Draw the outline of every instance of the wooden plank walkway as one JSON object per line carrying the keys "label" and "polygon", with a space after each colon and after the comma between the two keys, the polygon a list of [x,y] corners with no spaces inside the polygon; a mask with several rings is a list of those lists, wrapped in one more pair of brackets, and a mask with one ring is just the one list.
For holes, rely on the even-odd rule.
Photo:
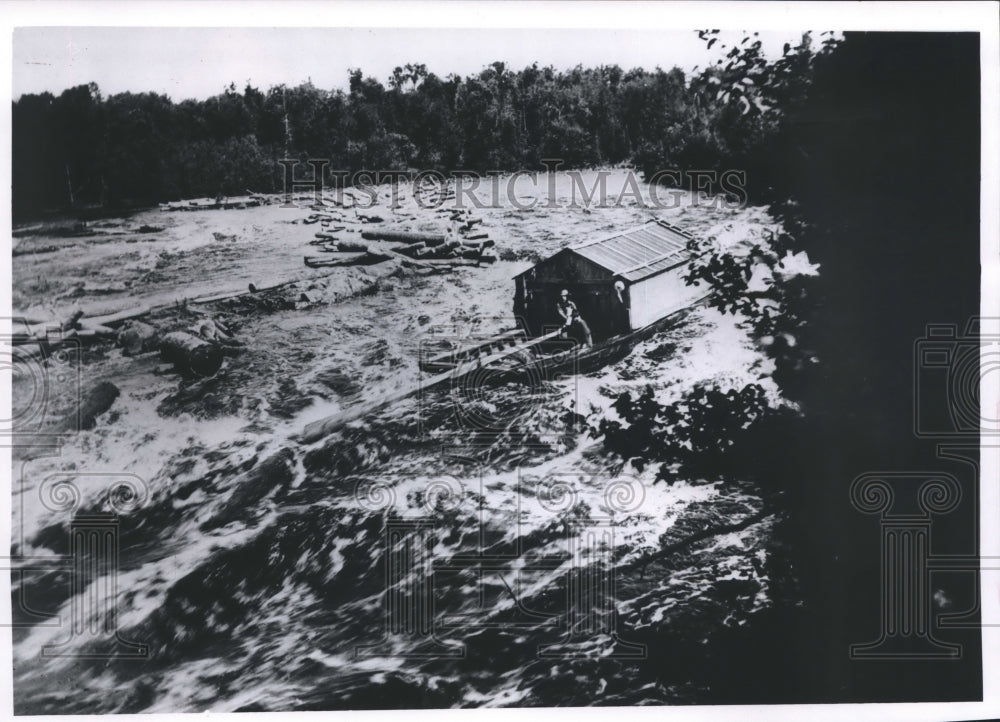
{"label": "wooden plank walkway", "polygon": [[406,387],[308,424],[297,438],[301,443],[308,444],[313,443],[337,431],[350,422],[361,419],[375,412],[447,381],[457,379],[473,371],[559,336],[561,331],[557,330],[509,348],[505,348],[497,352],[484,357],[462,361],[452,369],[431,376],[416,384]]}

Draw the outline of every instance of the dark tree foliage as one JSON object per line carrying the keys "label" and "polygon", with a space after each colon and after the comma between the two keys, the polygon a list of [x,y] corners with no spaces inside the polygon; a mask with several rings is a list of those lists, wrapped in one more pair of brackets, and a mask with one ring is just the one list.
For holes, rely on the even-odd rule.
{"label": "dark tree foliage", "polygon": [[[763,387],[751,383],[740,390],[732,389],[724,391],[714,387],[698,386],[675,403],[664,405],[657,404],[652,387],[648,387],[635,398],[629,393],[620,394],[612,405],[623,421],[601,419],[596,432],[604,437],[606,446],[626,458],[641,472],[649,459],[664,459],[684,465],[688,470],[719,472],[718,461],[737,444],[743,441],[749,431],[769,410]],[[670,466],[663,464],[658,471],[658,479],[670,480]]]}
{"label": "dark tree foliage", "polygon": [[[878,638],[881,578],[878,522],[850,506],[849,487],[859,474],[883,470],[954,474],[964,490],[959,509],[934,521],[934,539],[944,553],[969,553],[976,548],[977,480],[972,466],[940,457],[936,442],[918,437],[914,395],[937,397],[936,415],[947,419],[948,390],[925,379],[915,349],[930,323],[954,323],[960,331],[979,310],[979,46],[975,33],[847,33],[843,41],[819,51],[788,49],[781,68],[737,51],[723,83],[746,111],[733,121],[759,127],[770,161],[754,166],[761,174],[750,178],[751,191],[769,202],[788,235],[779,241],[783,251],[806,251],[820,273],[797,286],[772,288],[784,310],[775,320],[753,315],[753,294],[744,294],[751,262],[768,259],[758,247],[747,257],[706,252],[692,270],[692,278],[714,279],[719,309],[746,313],[760,340],[791,336],[796,346],[769,345],[783,393],[800,407],[800,414],[760,419],[732,442],[731,450],[754,446],[757,453],[740,456],[740,472],[782,492],[782,508],[789,511],[779,529],[806,605],[782,609],[779,618],[748,628],[719,658],[726,660],[714,689],[734,701],[789,701],[789,693],[804,701],[878,701],[976,699],[981,693],[980,639],[975,628],[939,632],[964,646],[961,659],[852,661],[848,645]],[[934,579],[955,608],[976,610],[975,579],[953,575]],[[644,408],[639,428],[669,412],[658,408]],[[668,445],[648,449],[647,459],[673,459]],[[716,139],[738,155],[721,122]]]}
{"label": "dark tree foliage", "polygon": [[[712,649],[714,702],[840,702],[972,699],[981,694],[978,630],[950,630],[948,637],[964,646],[959,660],[850,660],[848,645],[878,637],[880,581],[878,528],[849,504],[849,484],[860,474],[877,470],[944,471],[958,475],[965,495],[958,511],[934,521],[935,539],[965,540],[945,554],[977,549],[977,490],[968,468],[941,460],[936,445],[915,435],[914,384],[923,382],[913,352],[928,323],[963,324],[979,310],[980,73],[978,35],[956,33],[846,33],[842,41],[807,36],[770,61],[752,33],[730,48],[711,30],[702,37],[725,52],[720,62],[698,72],[580,67],[564,72],[535,65],[516,71],[497,61],[471,77],[438,77],[418,63],[396,68],[388,87],[352,69],[347,92],[308,85],[236,92],[234,85],[210,100],[177,102],[150,93],[102,96],[95,85],[21,97],[13,106],[13,200],[15,216],[84,205],[159,201],[206,194],[280,190],[279,158],[328,158],[333,169],[506,170],[540,168],[543,158],[561,158],[567,167],[631,162],[650,176],[663,168],[683,171],[736,169],[745,172],[751,201],[766,203],[785,231],[735,255],[703,239],[688,277],[713,284],[717,309],[740,313],[775,365],[774,379],[799,413],[769,414],[757,384],[728,392],[707,385],[666,406],[648,392],[615,401],[622,422],[604,421],[598,429],[608,446],[636,464],[685,465],[709,476],[750,477],[782,494],[784,561],[796,570],[795,602]],[[781,278],[781,258],[802,251],[820,268],[818,277]],[[936,577],[956,609],[973,609],[979,600],[954,575]],[[776,283],[748,294],[753,268],[764,265]],[[923,396],[939,394],[941,416],[947,416],[947,388],[921,387]],[[769,569],[776,586],[783,571]]]}
{"label": "dark tree foliage", "polygon": [[284,172],[276,161],[282,158],[328,158],[331,171],[431,169],[485,171],[541,170],[545,159],[561,159],[565,168],[637,163],[647,174],[666,169],[683,169],[680,182],[689,184],[688,170],[745,168],[744,160],[760,150],[767,135],[740,113],[734,91],[722,96],[713,89],[728,77],[717,67],[688,79],[681,70],[624,70],[617,66],[581,67],[562,72],[535,64],[519,71],[496,61],[475,75],[439,77],[418,62],[395,68],[387,87],[356,68],[348,72],[348,91],[320,89],[308,82],[295,87],[277,86],[264,91],[247,85],[241,93],[233,84],[209,100],[176,102],[152,93],[125,93],[103,98],[95,84],[70,89],[59,95],[25,95],[13,104],[13,146],[14,211],[18,216],[83,206],[144,204],[194,196],[280,190]]}
{"label": "dark tree foliage", "polygon": [[[979,310],[979,51],[977,35],[952,33],[847,33],[841,43],[827,39],[815,53],[808,37],[776,63],[762,59],[752,35],[728,52],[728,61],[694,78],[690,87],[703,102],[688,120],[685,143],[641,148],[638,160],[652,168],[679,157],[741,162],[747,170],[751,197],[768,203],[785,232],[737,253],[718,249],[709,238],[692,245],[697,257],[687,277],[712,284],[715,308],[740,315],[776,365],[774,377],[798,414],[763,412],[754,397],[702,388],[672,404],[658,405],[651,392],[617,399],[615,407],[626,423],[602,422],[606,445],[639,466],[656,461],[719,478],[755,477],[764,487],[782,492],[784,563],[795,570],[793,603],[721,644],[715,692],[732,701],[880,701],[974,699],[981,694],[980,640],[975,628],[947,631],[948,640],[963,644],[962,658],[953,660],[903,659],[873,663],[850,659],[848,645],[878,638],[881,578],[878,524],[850,505],[849,486],[859,474],[883,470],[954,474],[963,486],[963,502],[955,512],[934,521],[935,538],[955,554],[976,549],[977,481],[972,465],[942,459],[935,441],[919,438],[915,395],[938,397],[930,412],[948,419],[949,389],[925,379],[915,350],[929,323],[955,323],[959,332]],[[754,268],[762,264],[773,273],[784,255],[801,252],[819,266],[819,276],[781,279],[762,290],[747,290]],[[955,607],[976,610],[975,580],[954,575],[934,580]],[[727,429],[725,443],[711,447],[714,426]],[[711,426],[703,427],[708,399],[714,397]],[[781,578],[782,568],[773,566],[772,582]],[[979,404],[973,389],[966,404]]]}

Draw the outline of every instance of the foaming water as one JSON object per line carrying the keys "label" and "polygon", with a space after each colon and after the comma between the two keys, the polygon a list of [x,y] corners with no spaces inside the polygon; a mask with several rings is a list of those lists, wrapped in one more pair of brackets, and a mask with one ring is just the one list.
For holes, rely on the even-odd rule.
{"label": "foaming water", "polygon": [[[132,371],[113,357],[99,370],[122,388],[110,416],[66,444],[57,455],[15,466],[15,541],[21,554],[51,557],[68,553],[73,514],[40,499],[53,475],[77,476],[76,517],[118,511],[116,586],[97,579],[77,590],[59,565],[22,573],[13,586],[36,610],[68,621],[74,613],[99,630],[111,608],[122,645],[109,650],[107,634],[77,634],[27,618],[15,637],[15,702],[19,714],[681,703],[712,700],[712,660],[705,648],[770,604],[770,525],[759,490],[743,479],[691,479],[656,485],[654,466],[639,471],[608,455],[589,431],[621,392],[649,386],[665,402],[708,380],[727,388],[758,381],[778,404],[765,361],[736,320],[702,308],[637,346],[625,358],[594,373],[521,383],[444,386],[409,398],[310,445],[294,441],[304,425],[419,380],[416,361],[421,342],[436,325],[471,326],[488,335],[503,325],[482,310],[509,307],[511,266],[498,265],[440,277],[402,277],[348,303],[240,319],[239,337],[253,341],[205,394],[187,402],[173,379]],[[541,210],[508,220],[509,246],[554,251],[570,232],[595,231],[593,217],[553,218]],[[125,475],[139,480],[128,509],[116,508],[107,486]],[[756,516],[759,522],[687,545],[686,538]],[[616,228],[642,219],[640,211],[618,209],[603,224]],[[148,657],[128,658],[129,644],[148,646]],[[65,656],[41,656],[48,645]]]}
{"label": "foaming water", "polygon": [[[758,512],[762,501],[750,485],[697,479],[656,485],[654,467],[638,472],[606,457],[580,418],[608,415],[614,394],[645,383],[669,397],[702,377],[737,384],[753,375],[748,359],[718,358],[721,347],[731,354],[752,354],[752,346],[733,342],[739,328],[715,314],[700,310],[688,322],[644,342],[618,364],[590,375],[550,382],[533,396],[529,418],[488,429],[464,427],[448,391],[422,400],[422,419],[436,431],[423,434],[406,404],[360,422],[306,449],[287,440],[303,424],[341,407],[336,401],[319,404],[272,428],[267,441],[238,427],[183,418],[169,419],[142,452],[163,465],[149,481],[143,506],[121,520],[122,554],[114,600],[121,639],[148,644],[151,656],[144,662],[113,658],[95,663],[70,657],[39,659],[37,650],[67,637],[60,627],[34,626],[15,646],[16,686],[22,710],[110,712],[679,702],[698,699],[699,691],[647,660],[649,647],[666,639],[685,645],[719,625],[738,624],[768,604],[768,578],[762,573],[767,523],[717,537],[700,548],[636,569],[633,565],[710,521],[723,522]],[[107,428],[102,448],[110,467],[135,468],[135,439]],[[23,521],[27,548],[40,551],[48,518],[37,509]],[[433,634],[400,628],[393,605],[433,622]],[[495,412],[514,399],[509,386],[482,390],[481,397]],[[728,580],[745,587],[733,608],[717,585]],[[77,687],[71,696],[52,690],[53,680],[71,674]],[[71,467],[87,449],[74,447],[49,466]],[[595,595],[591,606],[570,612],[573,591]],[[70,640],[80,652],[96,647],[92,637]],[[77,599],[66,598],[57,610],[68,615]],[[82,506],[100,508],[100,496],[86,496]],[[180,440],[194,445],[177,455]]]}

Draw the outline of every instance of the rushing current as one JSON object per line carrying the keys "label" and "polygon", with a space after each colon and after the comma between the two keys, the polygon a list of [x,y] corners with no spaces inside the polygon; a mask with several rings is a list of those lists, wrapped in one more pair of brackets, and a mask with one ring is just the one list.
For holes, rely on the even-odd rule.
{"label": "rushing current", "polygon": [[[771,533],[774,521],[759,490],[742,478],[685,479],[655,484],[655,468],[639,471],[605,451],[591,431],[619,393],[652,385],[661,400],[710,380],[724,387],[760,381],[772,392],[761,356],[736,319],[696,307],[623,358],[590,374],[548,377],[541,368],[523,381],[495,384],[483,376],[420,393],[310,445],[296,439],[305,424],[420,379],[415,359],[424,345],[500,330],[511,305],[511,277],[526,266],[527,251],[546,254],[567,240],[559,229],[579,233],[644,218],[636,208],[597,218],[497,212],[485,224],[520,259],[441,275],[346,270],[269,299],[234,298],[201,308],[180,304],[156,317],[162,324],[196,324],[206,314],[225,322],[243,346],[210,381],[180,381],[157,358],[126,358],[113,348],[84,349],[82,389],[112,380],[121,394],[95,426],[70,437],[56,452],[14,455],[14,550],[24,567],[13,573],[15,711],[25,714],[673,703],[712,701],[725,639],[771,604]],[[227,277],[243,283],[291,233],[301,244],[280,256],[300,259],[306,230],[274,215],[271,208],[165,217],[154,211],[126,222],[167,224],[164,236],[108,250],[103,267],[93,248],[67,250],[66,257],[15,264],[16,292],[24,304],[44,293],[28,282],[48,262],[52,286],[87,278],[80,299],[113,282],[151,298],[177,296],[178,279],[197,277],[200,291],[216,290]],[[762,215],[685,207],[677,216],[708,229],[712,224],[766,221]],[[225,227],[237,240],[192,241]],[[92,268],[73,266],[71,251],[91,260]]]}

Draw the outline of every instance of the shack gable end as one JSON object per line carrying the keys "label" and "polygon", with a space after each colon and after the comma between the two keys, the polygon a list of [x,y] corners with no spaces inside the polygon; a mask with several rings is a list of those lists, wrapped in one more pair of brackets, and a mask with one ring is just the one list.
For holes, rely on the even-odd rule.
{"label": "shack gable end", "polygon": [[528,284],[560,283],[572,285],[582,282],[607,282],[615,277],[611,271],[576,253],[571,248],[567,248],[540,262],[520,275]]}

